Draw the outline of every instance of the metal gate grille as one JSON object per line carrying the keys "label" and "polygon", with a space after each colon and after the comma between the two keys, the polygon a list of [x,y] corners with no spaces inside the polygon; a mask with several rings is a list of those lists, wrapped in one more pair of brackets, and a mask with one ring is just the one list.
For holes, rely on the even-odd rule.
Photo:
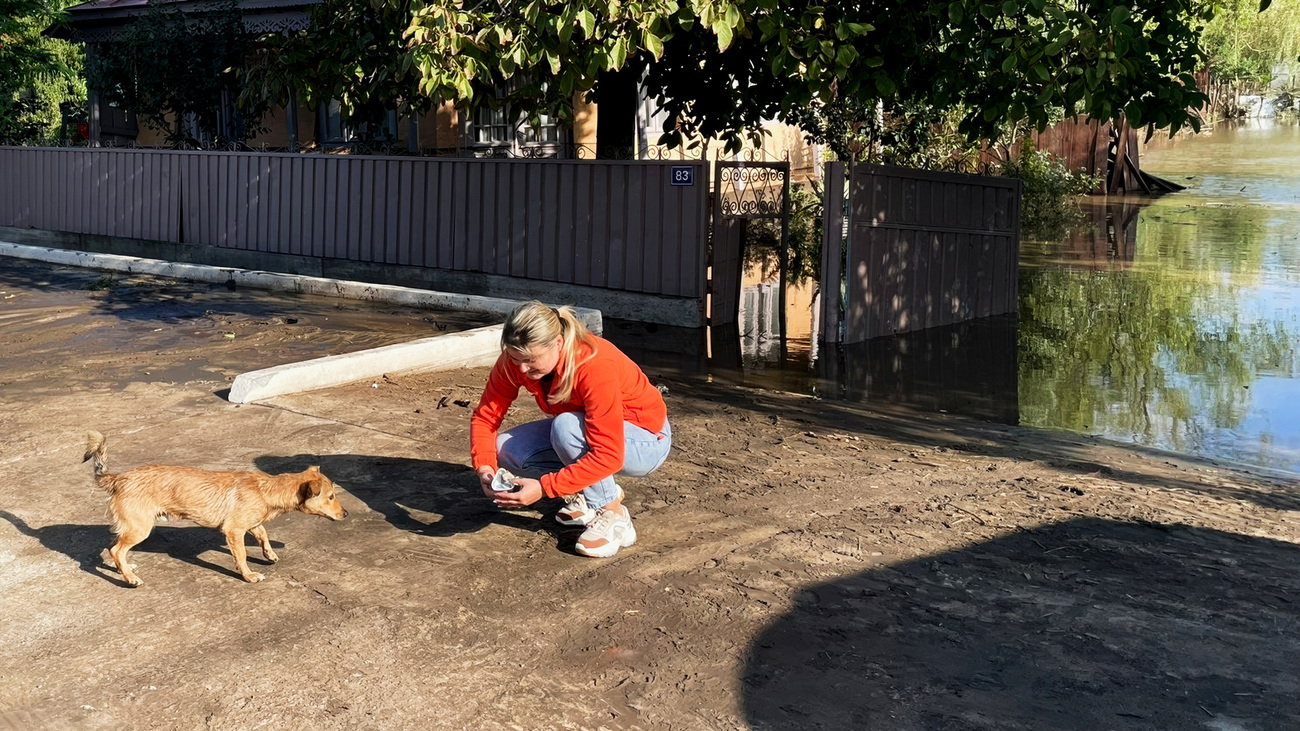
{"label": "metal gate grille", "polygon": [[715,161],[714,178],[713,234],[710,263],[712,280],[710,312],[710,324],[714,326],[736,325],[738,317],[740,292],[744,273],[744,240],[748,221],[758,219],[777,220],[781,222],[781,254],[780,259],[781,309],[784,313],[784,290],[788,237],[790,166],[789,162],[739,162]]}

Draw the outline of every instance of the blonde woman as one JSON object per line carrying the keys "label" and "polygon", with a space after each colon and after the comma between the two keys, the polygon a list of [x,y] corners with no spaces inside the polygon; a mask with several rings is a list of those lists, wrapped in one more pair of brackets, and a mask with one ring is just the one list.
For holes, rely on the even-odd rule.
{"label": "blonde woman", "polygon": [[[590,332],[568,307],[552,308],[535,301],[518,306],[508,317],[502,333],[502,354],[495,363],[471,422],[471,459],[484,491],[500,508],[513,509],[531,505],[545,496],[566,501],[555,517],[562,524],[586,527],[575,547],[583,556],[608,557],[635,542],[637,536],[614,475],[643,476],[658,468],[667,458],[672,441],[663,398],[637,365],[612,344]],[[520,425],[502,433],[497,433],[520,388],[529,392],[549,418]],[[493,491],[493,476],[501,466],[516,475],[514,491]]]}

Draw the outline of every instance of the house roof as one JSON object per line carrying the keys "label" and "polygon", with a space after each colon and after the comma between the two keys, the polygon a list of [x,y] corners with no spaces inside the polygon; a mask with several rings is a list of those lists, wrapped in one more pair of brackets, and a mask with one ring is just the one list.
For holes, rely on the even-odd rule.
{"label": "house roof", "polygon": [[[91,0],[66,8],[66,12],[73,13],[128,8],[147,8],[151,0]],[[241,0],[238,4],[246,10],[270,7],[291,7],[300,6],[304,7],[318,4],[321,0]],[[159,0],[166,4],[178,4],[199,5],[207,3],[211,0]]]}
{"label": "house roof", "polygon": [[[111,41],[134,18],[148,11],[149,0],[92,0],[66,8],[66,21],[46,30],[45,35],[89,42]],[[319,4],[322,0],[236,0],[243,12],[245,25],[250,32],[259,33],[301,29],[307,27],[310,7]],[[181,9],[199,11],[212,4],[212,0],[159,0],[165,4],[185,6]]]}
{"label": "house roof", "polygon": [[[100,9],[135,6],[143,6],[148,4],[148,0],[91,0],[93,1],[75,5],[65,9],[70,12],[76,12],[89,9]],[[174,2],[178,0],[161,0],[164,2]]]}

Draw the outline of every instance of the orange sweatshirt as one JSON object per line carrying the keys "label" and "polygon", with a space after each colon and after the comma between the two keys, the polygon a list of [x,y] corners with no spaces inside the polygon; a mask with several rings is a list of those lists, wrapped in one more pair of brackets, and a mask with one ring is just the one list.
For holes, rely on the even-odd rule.
{"label": "orange sweatshirt", "polygon": [[[545,475],[540,480],[544,493],[551,498],[573,494],[622,469],[624,461],[624,420],[652,432],[662,431],[666,420],[666,407],[661,395],[636,364],[607,340],[594,336],[596,352],[589,361],[579,364],[570,400],[557,404],[548,403],[542,382],[529,380],[503,351],[493,367],[480,401],[471,418],[471,457],[475,470],[483,466],[498,469],[496,446],[497,433],[510,406],[518,396],[520,386],[532,394],[542,411],[552,416],[567,412],[582,412],[585,416],[585,431],[590,450],[580,459],[557,472]],[[554,371],[554,381],[561,379],[563,366],[563,361]],[[591,349],[580,345],[579,362]]]}

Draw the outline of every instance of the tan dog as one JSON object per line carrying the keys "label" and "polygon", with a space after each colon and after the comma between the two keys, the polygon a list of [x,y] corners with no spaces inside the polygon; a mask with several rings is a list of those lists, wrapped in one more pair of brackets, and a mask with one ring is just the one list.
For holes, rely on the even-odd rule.
{"label": "tan dog", "polygon": [[218,528],[224,534],[240,575],[249,582],[261,581],[264,577],[247,566],[244,533],[251,532],[258,541],[267,560],[275,563],[279,558],[271,547],[264,523],[283,513],[296,510],[339,520],[348,515],[337,499],[335,485],[314,466],[302,472],[272,476],[261,472],[217,472],[177,466],[147,465],[116,474],[107,473],[105,463],[105,440],[102,434],[93,431],[88,434],[88,445],[83,461],[92,460],[96,484],[110,494],[110,508],[114,518],[112,528],[119,540],[110,548],[110,555],[124,579],[134,587],[143,584],[127,560],[128,551],[149,536],[158,518],[188,519],[204,527]]}

